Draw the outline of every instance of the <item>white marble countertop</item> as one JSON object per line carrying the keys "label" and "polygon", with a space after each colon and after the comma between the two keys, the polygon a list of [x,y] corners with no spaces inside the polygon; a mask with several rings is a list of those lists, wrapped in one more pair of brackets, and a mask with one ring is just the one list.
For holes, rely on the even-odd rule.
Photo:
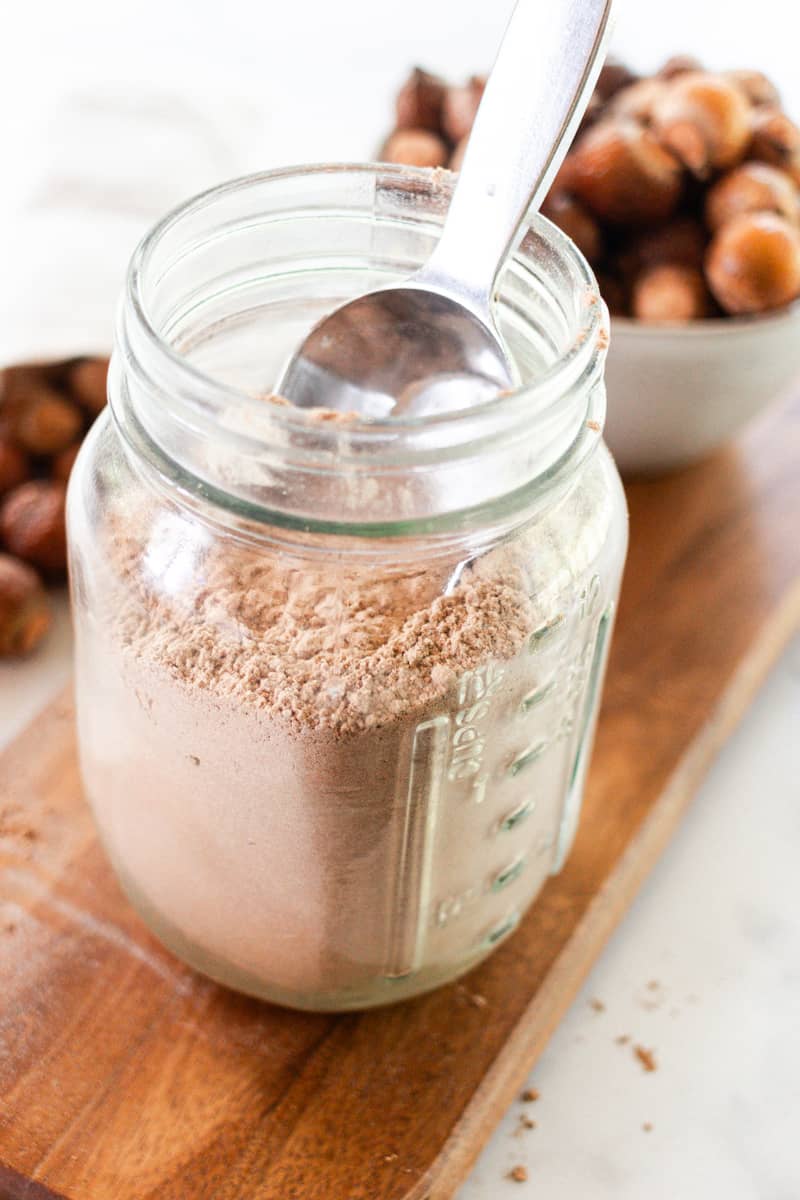
{"label": "white marble countertop", "polygon": [[[538,1102],[513,1105],[461,1191],[459,1200],[494,1200],[505,1195],[553,1200],[796,1200],[800,1193],[800,1159],[795,1128],[800,1110],[800,880],[796,859],[800,841],[800,638],[781,660],[744,722],[716,763],[677,835],[551,1042],[530,1081],[541,1093]],[[65,83],[91,87],[93,78],[208,78],[210,87],[233,86],[263,105],[266,144],[253,146],[251,166],[364,157],[386,129],[391,94],[410,63],[418,60],[454,75],[486,67],[513,0],[464,0],[457,6],[409,0],[399,9],[362,0],[279,5],[227,0],[224,21],[212,0],[149,0],[111,6],[104,0],[43,1],[14,8],[14,49],[0,73],[5,162],[27,153],[27,114]],[[793,0],[760,0],[757,23],[750,0],[708,4],[673,0],[668,6],[643,3],[622,6],[616,47],[641,66],[652,66],[673,51],[699,51],[714,66],[760,66],[774,73],[794,107],[800,111],[800,81],[788,22],[795,20]],[[25,664],[0,664],[0,743],[11,738],[69,675],[70,632],[65,600],[44,651]],[[658,1069],[648,1074],[633,1055],[635,1042],[653,1050]],[[506,1178],[515,1165],[527,1169],[527,1183]],[[537,1127],[518,1132],[523,1110]]]}

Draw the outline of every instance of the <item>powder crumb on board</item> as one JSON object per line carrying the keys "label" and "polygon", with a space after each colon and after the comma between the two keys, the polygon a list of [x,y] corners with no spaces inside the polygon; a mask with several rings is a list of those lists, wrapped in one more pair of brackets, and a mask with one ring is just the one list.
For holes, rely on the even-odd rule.
{"label": "powder crumb on board", "polygon": [[598,998],[592,998],[590,1001],[590,1006],[595,1013],[602,1013],[606,1011],[606,1004]]}
{"label": "powder crumb on board", "polygon": [[516,1182],[526,1182],[528,1179],[528,1171],[523,1165],[516,1165],[508,1172],[508,1178]]}
{"label": "powder crumb on board", "polygon": [[633,1046],[633,1053],[646,1072],[655,1072],[657,1069],[657,1063],[653,1051],[640,1045]]}
{"label": "powder crumb on board", "polygon": [[644,1122],[642,1126],[642,1130],[647,1133],[652,1132],[653,1128],[652,1123],[648,1122]]}
{"label": "powder crumb on board", "polygon": [[513,1136],[518,1137],[524,1132],[534,1130],[537,1126],[536,1121],[523,1114],[518,1119],[518,1124]]}
{"label": "powder crumb on board", "polygon": [[540,1094],[538,1090],[534,1088],[529,1088],[522,1091],[521,1098],[522,1102],[528,1103],[538,1101],[540,1097]]}
{"label": "powder crumb on board", "polygon": [[651,991],[658,991],[661,985],[659,981],[655,979],[651,979],[647,984],[647,989]]}
{"label": "powder crumb on board", "polygon": [[485,996],[479,993],[470,991],[465,985],[459,984],[456,989],[457,995],[471,1006],[481,1010],[488,1007],[488,1001]]}
{"label": "powder crumb on board", "polygon": [[620,1035],[615,1038],[615,1042],[617,1045],[624,1046],[630,1043],[631,1039],[631,1035],[623,1034],[625,1035]]}

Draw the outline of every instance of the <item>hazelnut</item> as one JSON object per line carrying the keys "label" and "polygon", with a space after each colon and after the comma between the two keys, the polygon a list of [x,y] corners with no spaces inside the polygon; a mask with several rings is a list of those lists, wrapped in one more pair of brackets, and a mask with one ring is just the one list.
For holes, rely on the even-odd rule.
{"label": "hazelnut", "polygon": [[10,367],[0,372],[0,433],[14,438],[14,427],[21,412],[30,404],[31,400],[40,394],[42,388],[49,388],[46,378],[37,367]]}
{"label": "hazelnut", "polygon": [[596,262],[602,254],[602,236],[598,223],[582,204],[567,193],[551,191],[542,206],[542,213],[552,221],[573,241],[589,262]]}
{"label": "hazelnut", "polygon": [[0,496],[21,484],[29,477],[30,467],[25,453],[12,441],[6,437],[0,436]]}
{"label": "hazelnut", "polygon": [[664,80],[670,80],[684,74],[698,72],[704,70],[703,64],[694,56],[683,54],[679,54],[671,57],[664,63],[657,73],[657,77]]}
{"label": "hazelnut", "polygon": [[710,297],[701,271],[691,266],[664,263],[648,269],[634,282],[632,306],[633,316],[640,321],[652,323],[682,323],[708,316],[710,309]]}
{"label": "hazelnut", "polygon": [[617,117],[629,118],[644,124],[650,124],[652,117],[653,107],[666,86],[663,80],[656,78],[644,78],[617,93],[609,106],[609,113]]}
{"label": "hazelnut", "polygon": [[90,416],[95,417],[105,408],[107,397],[108,360],[103,358],[83,358],[70,365],[67,376],[67,386],[72,397]]}
{"label": "hazelnut", "polygon": [[723,77],[732,82],[740,89],[754,107],[769,105],[779,106],[781,102],[780,94],[777,88],[765,74],[756,70],[731,70],[723,73]]}
{"label": "hazelnut", "polygon": [[730,314],[759,313],[784,306],[800,296],[800,231],[782,218],[771,213],[754,213],[735,217],[722,226],[709,247],[706,262],[706,276],[712,292],[722,308]]}
{"label": "hazelnut", "polygon": [[604,119],[582,136],[563,165],[558,176],[559,184],[579,198],[594,215],[607,222],[634,224],[668,220],[677,206],[682,188],[682,171],[676,159],[662,147],[649,131],[631,120]]}
{"label": "hazelnut", "polygon": [[732,218],[745,213],[764,211],[773,212],[794,223],[800,223],[800,193],[790,177],[779,169],[760,162],[750,162],[742,165],[721,178],[708,192],[705,205],[705,213],[708,226],[714,232]]}
{"label": "hazelnut", "polygon": [[639,77],[618,59],[608,56],[598,76],[595,93],[600,100],[607,101],[624,89],[637,82]]}
{"label": "hazelnut", "polygon": [[395,131],[385,144],[381,156],[385,162],[431,168],[446,165],[448,160],[448,152],[444,140],[434,133],[421,129],[406,129]]}
{"label": "hazelnut", "polygon": [[666,263],[702,268],[708,241],[707,233],[699,221],[691,217],[680,217],[660,226],[643,231],[636,236],[631,243],[629,254],[634,271]]}
{"label": "hazelnut", "polygon": [[454,145],[470,134],[486,85],[485,78],[473,76],[465,86],[448,88],[445,94],[442,111],[442,125],[444,133]]}
{"label": "hazelnut", "polygon": [[31,395],[16,417],[14,424],[14,435],[21,446],[31,454],[40,456],[58,453],[78,437],[83,425],[80,413],[71,403],[49,387],[43,387]]}
{"label": "hazelnut", "polygon": [[0,507],[0,536],[10,552],[25,561],[46,571],[62,571],[66,565],[65,489],[62,483],[46,480],[33,480],[19,486],[8,494]]}
{"label": "hazelnut", "polygon": [[52,478],[64,484],[68,482],[71,472],[80,449],[80,443],[76,442],[63,450],[53,459],[51,467],[51,474]]}
{"label": "hazelnut", "polygon": [[654,103],[652,111],[653,128],[661,143],[698,176],[704,177],[712,170],[732,167],[742,160],[751,138],[751,106],[739,87],[720,76],[700,71],[677,76],[666,84]]}
{"label": "hazelnut", "polygon": [[605,103],[599,95],[595,92],[590,99],[579,124],[577,132],[578,136],[597,122],[600,118],[605,110]]}
{"label": "hazelnut", "polygon": [[16,558],[0,553],[0,656],[12,656],[28,654],[39,644],[49,628],[51,619],[47,597],[39,577],[34,570]]}
{"label": "hazelnut", "polygon": [[613,274],[601,271],[597,273],[597,279],[600,292],[612,316],[627,316],[629,312],[629,305],[626,287],[620,278]]}
{"label": "hazelnut", "polygon": [[442,108],[446,90],[445,81],[417,66],[399,92],[396,102],[396,126],[397,130],[414,129],[427,129],[437,134],[441,131]]}
{"label": "hazelnut", "polygon": [[786,170],[795,182],[800,186],[800,129],[784,112],[774,108],[765,108],[754,113],[752,124],[752,138],[749,149],[749,157]]}
{"label": "hazelnut", "polygon": [[451,171],[458,172],[461,168],[469,140],[469,134],[459,142],[455,148],[448,164]]}

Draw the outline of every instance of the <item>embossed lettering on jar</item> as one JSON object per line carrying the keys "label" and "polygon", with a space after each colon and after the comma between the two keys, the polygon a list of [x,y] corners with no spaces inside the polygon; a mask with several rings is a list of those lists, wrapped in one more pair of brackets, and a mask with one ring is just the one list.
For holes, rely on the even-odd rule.
{"label": "embossed lettering on jar", "polygon": [[560,870],[574,838],[626,547],[626,509],[616,470],[602,442],[606,316],[589,269],[573,245],[538,217],[500,286],[499,320],[523,382],[518,392],[459,415],[371,424],[294,410],[268,397],[289,354],[318,317],[367,287],[402,278],[429,254],[448,202],[446,175],[366,167],[299,170],[261,176],[213,191],[169,217],[148,236],[132,263],[110,376],[110,412],[96,424],[73,473],[68,512],[77,633],[79,739],[84,782],[106,849],[130,898],[160,938],[190,964],[231,986],[284,1004],[315,1009],[358,1008],[402,999],[452,979],[476,964],[511,933],[551,872]]}

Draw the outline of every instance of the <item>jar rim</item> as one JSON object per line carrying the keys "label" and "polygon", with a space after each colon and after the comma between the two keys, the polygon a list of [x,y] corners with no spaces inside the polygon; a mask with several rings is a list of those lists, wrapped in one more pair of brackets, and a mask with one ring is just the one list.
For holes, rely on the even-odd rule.
{"label": "jar rim", "polygon": [[[590,266],[567,236],[538,212],[529,221],[527,235],[532,231],[550,247],[567,273],[575,304],[570,343],[554,361],[543,368],[537,378],[470,407],[439,414],[411,417],[354,418],[346,420],[346,448],[354,449],[353,463],[367,446],[391,470],[412,461],[397,448],[422,430],[444,432],[456,458],[488,441],[499,422],[505,431],[554,420],[566,394],[580,386],[593,398],[592,380],[601,378],[608,341],[608,314]],[[164,239],[186,222],[237,193],[287,181],[304,182],[334,176],[371,177],[377,182],[438,190],[446,201],[455,178],[450,172],[375,163],[319,164],[281,168],[239,177],[208,189],[169,211],[142,239],[131,258],[119,320],[119,342],[135,354],[144,351],[152,358],[154,374],[170,380],[162,395],[179,397],[186,418],[209,424],[209,416],[233,405],[245,412],[257,410],[263,423],[264,399],[203,371],[160,333],[147,300],[148,271]],[[599,440],[606,411],[594,394],[594,402],[577,414],[570,449],[532,478],[531,484],[578,466]],[[341,422],[310,421],[309,410],[278,404],[270,405],[269,422],[283,439],[306,434],[312,425],[316,443],[328,437],[340,460],[342,453]],[[525,239],[511,258],[515,266],[526,266]],[[437,452],[446,460],[448,451]]]}

